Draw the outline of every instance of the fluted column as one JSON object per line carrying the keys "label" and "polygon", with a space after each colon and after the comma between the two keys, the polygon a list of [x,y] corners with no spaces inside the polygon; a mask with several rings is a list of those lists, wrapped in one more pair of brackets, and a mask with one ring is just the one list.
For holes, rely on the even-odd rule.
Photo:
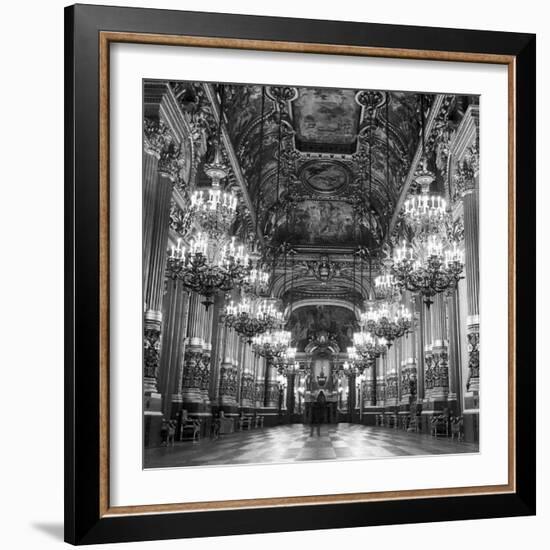
{"label": "fluted column", "polygon": [[223,360],[223,356],[225,341],[225,325],[222,319],[222,315],[224,306],[225,298],[223,294],[220,293],[215,296],[212,315],[212,327],[210,372],[209,394],[211,402],[217,402],[219,397],[219,384],[220,370]]}
{"label": "fluted column", "polygon": [[232,328],[226,327],[225,332],[224,358],[220,370],[219,403],[227,414],[236,414],[237,408],[236,395],[237,397],[237,373],[235,357],[235,332]]}
{"label": "fluted column", "polygon": [[468,364],[468,370],[467,391],[472,394],[470,405],[477,407],[479,387],[479,258],[478,198],[477,174],[475,178],[467,182],[463,197],[465,252],[465,270],[466,274],[468,310],[467,327],[468,349],[469,353]]}
{"label": "fluted column", "polygon": [[386,380],[385,387],[386,391],[385,406],[388,412],[397,405],[398,393],[397,373],[396,362],[395,346],[392,346],[387,352],[386,375]]}
{"label": "fluted column", "polygon": [[142,231],[143,243],[144,335],[143,373],[144,411],[144,446],[158,444],[160,436],[160,423],[162,415],[162,399],[157,387],[161,352],[162,306],[164,289],[166,254],[170,217],[170,206],[174,182],[179,177],[180,157],[179,148],[172,142],[162,123],[149,124],[146,120],[143,167],[143,210],[144,214]]}
{"label": "fluted column", "polygon": [[455,290],[451,295],[447,297],[447,310],[449,343],[449,392],[448,399],[453,405],[457,413],[461,413],[461,403],[462,399],[461,384],[460,336],[458,304],[457,296],[458,290]]}
{"label": "fluted column", "polygon": [[384,407],[385,403],[385,368],[386,354],[376,360],[377,364],[377,372],[378,370],[376,393],[376,399],[378,407]]}
{"label": "fluted column", "polygon": [[446,402],[449,390],[448,347],[445,296],[441,292],[435,296],[431,307],[432,319],[432,361],[430,367],[431,389],[430,400],[441,402]]}
{"label": "fluted column", "polygon": [[255,361],[255,395],[254,393],[255,401],[255,406],[257,410],[263,408],[265,399],[265,362],[263,358],[255,354],[254,353]]}
{"label": "fluted column", "polygon": [[182,403],[181,386],[183,376],[185,341],[186,337],[188,313],[188,300],[189,294],[179,280],[167,280],[163,308],[163,326],[161,342],[161,351],[159,378],[159,390],[163,398],[163,412],[166,418],[175,417]]}
{"label": "fluted column", "polygon": [[199,409],[198,404],[202,404],[204,400],[203,389],[207,366],[204,362],[202,332],[204,313],[205,315],[204,307],[200,302],[201,298],[196,292],[192,292],[189,299],[189,311],[187,335],[187,343],[185,351],[185,359],[182,389],[183,407],[189,411],[194,411]]}
{"label": "fluted column", "polygon": [[416,295],[414,299],[415,309],[419,318],[413,321],[413,325],[415,337],[415,355],[417,363],[417,402],[422,403],[425,397],[425,369],[424,352],[426,343],[425,336],[425,317],[424,306],[422,298],[420,295]]}

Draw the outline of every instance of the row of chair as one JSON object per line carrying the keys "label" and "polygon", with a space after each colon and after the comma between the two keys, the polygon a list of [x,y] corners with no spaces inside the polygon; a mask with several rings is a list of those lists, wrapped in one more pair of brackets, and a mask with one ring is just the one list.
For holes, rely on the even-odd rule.
{"label": "row of chair", "polygon": [[[450,437],[459,441],[464,440],[464,425],[462,416],[450,416],[447,414],[439,414],[429,417],[429,428],[431,436],[436,438],[439,436]],[[408,414],[393,414],[380,414],[376,415],[376,425],[396,429],[400,429],[407,431],[418,432],[421,428],[420,416]]]}
{"label": "row of chair", "polygon": [[249,415],[241,414],[238,420],[239,431],[248,430],[255,428],[263,428],[264,424],[264,417],[261,415]]}

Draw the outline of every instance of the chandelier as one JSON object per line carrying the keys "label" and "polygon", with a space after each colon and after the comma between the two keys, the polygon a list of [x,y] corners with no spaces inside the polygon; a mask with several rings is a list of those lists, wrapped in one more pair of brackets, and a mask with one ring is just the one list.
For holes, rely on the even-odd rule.
{"label": "chandelier", "polygon": [[367,343],[368,333],[372,335],[384,340],[383,344],[389,348],[394,340],[410,332],[412,315],[408,309],[401,304],[385,302],[375,308],[371,305],[369,309],[361,315],[361,321],[362,325],[367,332],[354,333],[354,338],[357,336],[358,341]]}
{"label": "chandelier", "polygon": [[229,170],[223,161],[222,150],[221,151],[225,87],[220,84],[220,104],[217,134],[214,139],[214,154],[211,162],[204,165],[204,172],[211,181],[210,187],[196,189],[191,196],[191,210],[194,214],[203,231],[213,238],[219,238],[228,234],[236,215],[237,199],[233,191],[222,191],[221,182],[229,175]]}
{"label": "chandelier", "polygon": [[168,276],[174,279],[180,279],[185,287],[202,295],[205,299],[202,303],[208,308],[213,302],[213,297],[218,290],[226,292],[241,284],[245,277],[249,274],[250,266],[249,258],[243,245],[237,245],[233,236],[230,241],[217,239],[207,236],[203,233],[199,233],[192,239],[188,248],[182,245],[181,238],[177,242],[177,246],[173,246],[169,255],[167,269]]}
{"label": "chandelier", "polygon": [[262,268],[259,260],[256,260],[253,266],[243,281],[243,289],[247,292],[256,296],[265,295],[268,291],[270,279],[270,274]]}
{"label": "chandelier", "polygon": [[271,330],[254,337],[252,341],[253,350],[256,354],[269,360],[280,357],[282,356],[290,345],[291,338],[291,334],[289,331],[281,330]]}
{"label": "chandelier", "polygon": [[455,240],[446,244],[438,234],[428,235],[425,245],[414,248],[403,241],[402,246],[397,248],[394,253],[393,264],[393,271],[401,286],[413,292],[417,292],[423,296],[425,302],[428,307],[433,303],[431,298],[439,293],[455,289],[462,276],[464,265],[464,256]]}
{"label": "chandelier", "polygon": [[420,189],[420,193],[413,195],[405,201],[404,205],[403,218],[407,225],[412,228],[419,237],[433,233],[439,230],[440,227],[447,222],[449,215],[447,211],[447,204],[445,199],[438,195],[434,194],[430,194],[430,186],[435,179],[433,174],[427,170],[425,160],[424,160],[420,174],[416,176],[416,181]]}
{"label": "chandelier", "polygon": [[358,370],[362,370],[364,367],[362,360],[355,347],[356,346],[347,347],[347,354],[348,360],[344,361],[342,365],[341,370],[347,377],[354,373]]}
{"label": "chandelier", "polygon": [[368,332],[362,330],[353,334],[353,338],[355,353],[368,364],[372,364],[375,359],[386,353],[388,346],[387,341],[382,337],[375,337]]}
{"label": "chandelier", "polygon": [[300,370],[300,365],[296,361],[296,355],[297,349],[294,347],[287,347],[280,356],[275,359],[274,361],[277,366],[280,373],[290,374],[294,374]]}
{"label": "chandelier", "polygon": [[224,315],[226,326],[233,328],[239,334],[246,337],[249,344],[252,343],[254,337],[267,331],[278,327],[282,322],[282,313],[276,309],[273,303],[265,299],[259,299],[243,298],[236,306],[233,301],[226,305]]}
{"label": "chandelier", "polygon": [[206,165],[204,170],[207,175],[212,181],[211,187],[196,189],[191,196],[191,210],[200,226],[208,235],[218,238],[228,233],[235,218],[237,206],[237,198],[232,191],[222,191],[220,181],[228,175],[227,168],[223,163],[221,157],[221,153],[218,145],[216,145],[214,158],[212,163]]}

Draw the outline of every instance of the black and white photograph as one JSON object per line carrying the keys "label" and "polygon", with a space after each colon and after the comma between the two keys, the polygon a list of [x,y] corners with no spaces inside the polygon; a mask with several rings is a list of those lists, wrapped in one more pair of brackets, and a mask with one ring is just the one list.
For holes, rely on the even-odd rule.
{"label": "black and white photograph", "polygon": [[478,221],[480,96],[416,91],[336,88],[145,79],[143,83],[143,468],[163,468],[445,455],[479,452],[480,346]]}

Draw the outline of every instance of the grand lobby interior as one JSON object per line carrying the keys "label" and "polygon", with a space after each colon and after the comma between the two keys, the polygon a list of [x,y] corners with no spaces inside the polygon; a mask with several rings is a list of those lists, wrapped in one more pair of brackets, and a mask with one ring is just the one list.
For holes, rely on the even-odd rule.
{"label": "grand lobby interior", "polygon": [[148,80],[143,81],[143,431],[145,468],[375,458],[479,452],[479,281],[478,234],[479,97],[475,96],[380,90],[309,88],[287,86]]}

